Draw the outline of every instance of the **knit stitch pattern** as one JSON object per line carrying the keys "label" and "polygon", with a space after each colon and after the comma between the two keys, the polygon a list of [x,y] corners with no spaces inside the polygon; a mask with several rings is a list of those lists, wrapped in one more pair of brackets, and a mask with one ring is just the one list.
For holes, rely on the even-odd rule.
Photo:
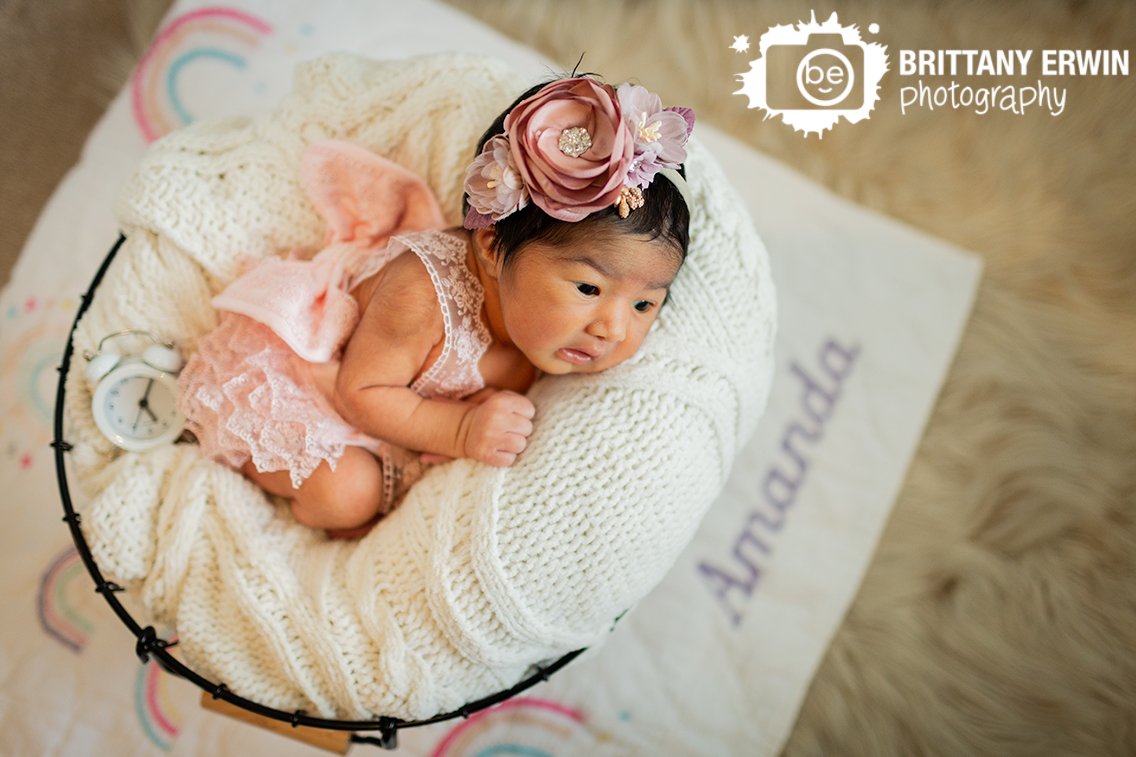
{"label": "knit stitch pattern", "polygon": [[[145,453],[122,453],[96,430],[81,369],[67,375],[66,428],[85,536],[104,575],[127,587],[148,622],[177,630],[180,657],[204,676],[264,705],[338,718],[429,717],[513,685],[535,664],[605,640],[615,618],[646,595],[672,565],[723,485],[739,446],[751,435],[769,397],[776,323],[775,297],[766,251],[720,169],[695,138],[690,144],[687,170],[693,201],[690,254],[644,347],[633,359],[603,374],[543,378],[529,392],[538,412],[528,447],[513,467],[502,470],[464,459],[436,467],[417,483],[400,506],[361,541],[334,541],[293,521],[287,508],[234,471],[201,457],[197,445],[179,444]],[[482,130],[530,83],[499,61],[451,54],[383,62],[336,54],[297,67],[294,91],[270,114],[193,124],[155,143],[122,192],[117,210],[127,238],[75,334],[76,355],[95,348],[101,336],[125,327],[148,328],[189,352],[218,319],[208,301],[256,257],[320,247],[324,223],[301,190],[296,173],[304,146],[325,137],[350,140],[417,172],[433,187],[451,223],[460,223],[462,178]]]}

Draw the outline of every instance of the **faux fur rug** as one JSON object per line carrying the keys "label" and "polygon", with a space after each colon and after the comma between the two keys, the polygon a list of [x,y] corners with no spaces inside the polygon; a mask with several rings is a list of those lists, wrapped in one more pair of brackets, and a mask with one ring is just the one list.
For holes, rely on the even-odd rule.
{"label": "faux fur rug", "polygon": [[[1136,241],[1136,89],[1132,78],[1051,78],[1046,83],[1068,87],[1065,110],[1058,118],[1038,109],[1023,115],[945,109],[898,112],[897,49],[1034,49],[1135,49],[1136,7],[1124,2],[1037,2],[1028,4],[857,2],[841,4],[840,23],[881,26],[872,40],[888,45],[893,67],[871,119],[806,138],[731,94],[769,26],[810,20],[810,5],[790,2],[482,2],[451,0],[451,4],[547,54],[569,71],[586,51],[581,70],[599,72],[614,83],[634,76],[669,102],[691,105],[700,117],[855,201],[982,254],[987,268],[971,323],[863,587],[819,670],[784,754],[920,755],[1136,754]],[[744,55],[727,48],[740,33],[755,45]],[[969,82],[1034,84],[1025,80]],[[832,10],[817,7],[818,22]]]}

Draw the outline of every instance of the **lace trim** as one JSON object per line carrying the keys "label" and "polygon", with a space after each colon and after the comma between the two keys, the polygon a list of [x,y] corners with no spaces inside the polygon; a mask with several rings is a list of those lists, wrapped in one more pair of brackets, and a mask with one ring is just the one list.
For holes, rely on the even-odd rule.
{"label": "lace trim", "polygon": [[364,280],[377,273],[393,258],[393,246],[389,242],[382,250],[377,252],[372,249],[364,248],[359,249],[360,256],[364,259],[362,265],[349,276],[344,286],[345,291],[350,292]]}
{"label": "lace trim", "polygon": [[432,366],[409,387],[422,396],[441,394],[452,396],[464,396],[477,391],[486,385],[477,365],[492,341],[481,316],[485,293],[481,283],[465,263],[467,249],[464,241],[448,233],[422,232],[417,234],[397,235],[392,238],[406,245],[423,261],[436,291],[443,316],[445,334],[442,352]]}
{"label": "lace trim", "polygon": [[201,444],[202,454],[239,469],[250,457],[259,471],[289,470],[293,486],[298,488],[325,459],[333,469],[356,432],[331,409],[305,371],[297,370],[293,351],[267,326],[239,314],[224,314],[219,326],[202,340],[179,377],[180,392],[178,406]]}

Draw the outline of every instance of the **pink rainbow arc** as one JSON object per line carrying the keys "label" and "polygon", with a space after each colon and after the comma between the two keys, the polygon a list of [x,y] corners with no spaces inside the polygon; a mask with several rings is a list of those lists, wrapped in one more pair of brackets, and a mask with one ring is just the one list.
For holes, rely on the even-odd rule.
{"label": "pink rainbow arc", "polygon": [[176,737],[181,729],[165,714],[165,709],[159,699],[160,677],[162,673],[161,667],[156,663],[147,666],[145,692],[148,711],[158,726],[167,734]]}
{"label": "pink rainbow arc", "polygon": [[170,717],[165,713],[171,710],[167,703],[166,690],[161,665],[155,660],[151,660],[138,668],[134,690],[134,705],[139,724],[145,736],[162,751],[170,752],[174,741],[180,733],[181,727],[177,722],[181,717]]}
{"label": "pink rainbow arc", "polygon": [[468,720],[452,729],[435,748],[432,757],[443,757],[451,745],[462,735],[477,723],[504,710],[521,708],[551,711],[556,714],[564,716],[576,722],[583,723],[585,719],[583,713],[575,709],[550,700],[523,697],[509,700],[486,710],[472,714]]}
{"label": "pink rainbow arc", "polygon": [[264,21],[248,13],[236,9],[223,7],[207,7],[184,14],[175,19],[158,33],[138,64],[133,76],[131,86],[132,105],[135,119],[147,144],[162,135],[146,113],[143,90],[149,67],[155,57],[179,31],[189,24],[217,19],[234,21],[245,26],[262,35],[266,35],[272,32],[272,26]]}
{"label": "pink rainbow arc", "polygon": [[76,652],[81,652],[87,643],[90,623],[67,605],[63,593],[64,588],[70,584],[75,574],[85,575],[77,550],[72,546],[65,549],[54,559],[41,580],[37,603],[40,620],[46,632]]}

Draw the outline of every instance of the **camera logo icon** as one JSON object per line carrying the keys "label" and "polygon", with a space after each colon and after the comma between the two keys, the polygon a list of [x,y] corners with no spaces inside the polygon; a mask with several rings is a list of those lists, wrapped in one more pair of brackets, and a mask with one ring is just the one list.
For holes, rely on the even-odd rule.
{"label": "camera logo icon", "polygon": [[[812,107],[854,109],[863,105],[863,48],[858,45],[844,45],[841,35],[815,34],[808,37],[805,45],[781,44],[770,46],[766,54],[768,61],[766,70],[768,101],[771,106],[782,111]],[[795,72],[791,82],[780,76],[771,77],[771,73],[779,73],[785,69]]]}
{"label": "camera logo icon", "polygon": [[750,71],[737,76],[744,86],[734,94],[744,94],[750,99],[749,108],[759,107],[767,111],[767,118],[777,115],[807,137],[810,132],[822,135],[842,118],[854,123],[867,118],[878,99],[878,84],[887,68],[886,47],[876,43],[864,43],[856,26],[840,27],[835,12],[823,25],[816,22],[814,13],[810,21],[791,26],[774,26],[763,35],[759,43],[762,57],[750,63]]}

